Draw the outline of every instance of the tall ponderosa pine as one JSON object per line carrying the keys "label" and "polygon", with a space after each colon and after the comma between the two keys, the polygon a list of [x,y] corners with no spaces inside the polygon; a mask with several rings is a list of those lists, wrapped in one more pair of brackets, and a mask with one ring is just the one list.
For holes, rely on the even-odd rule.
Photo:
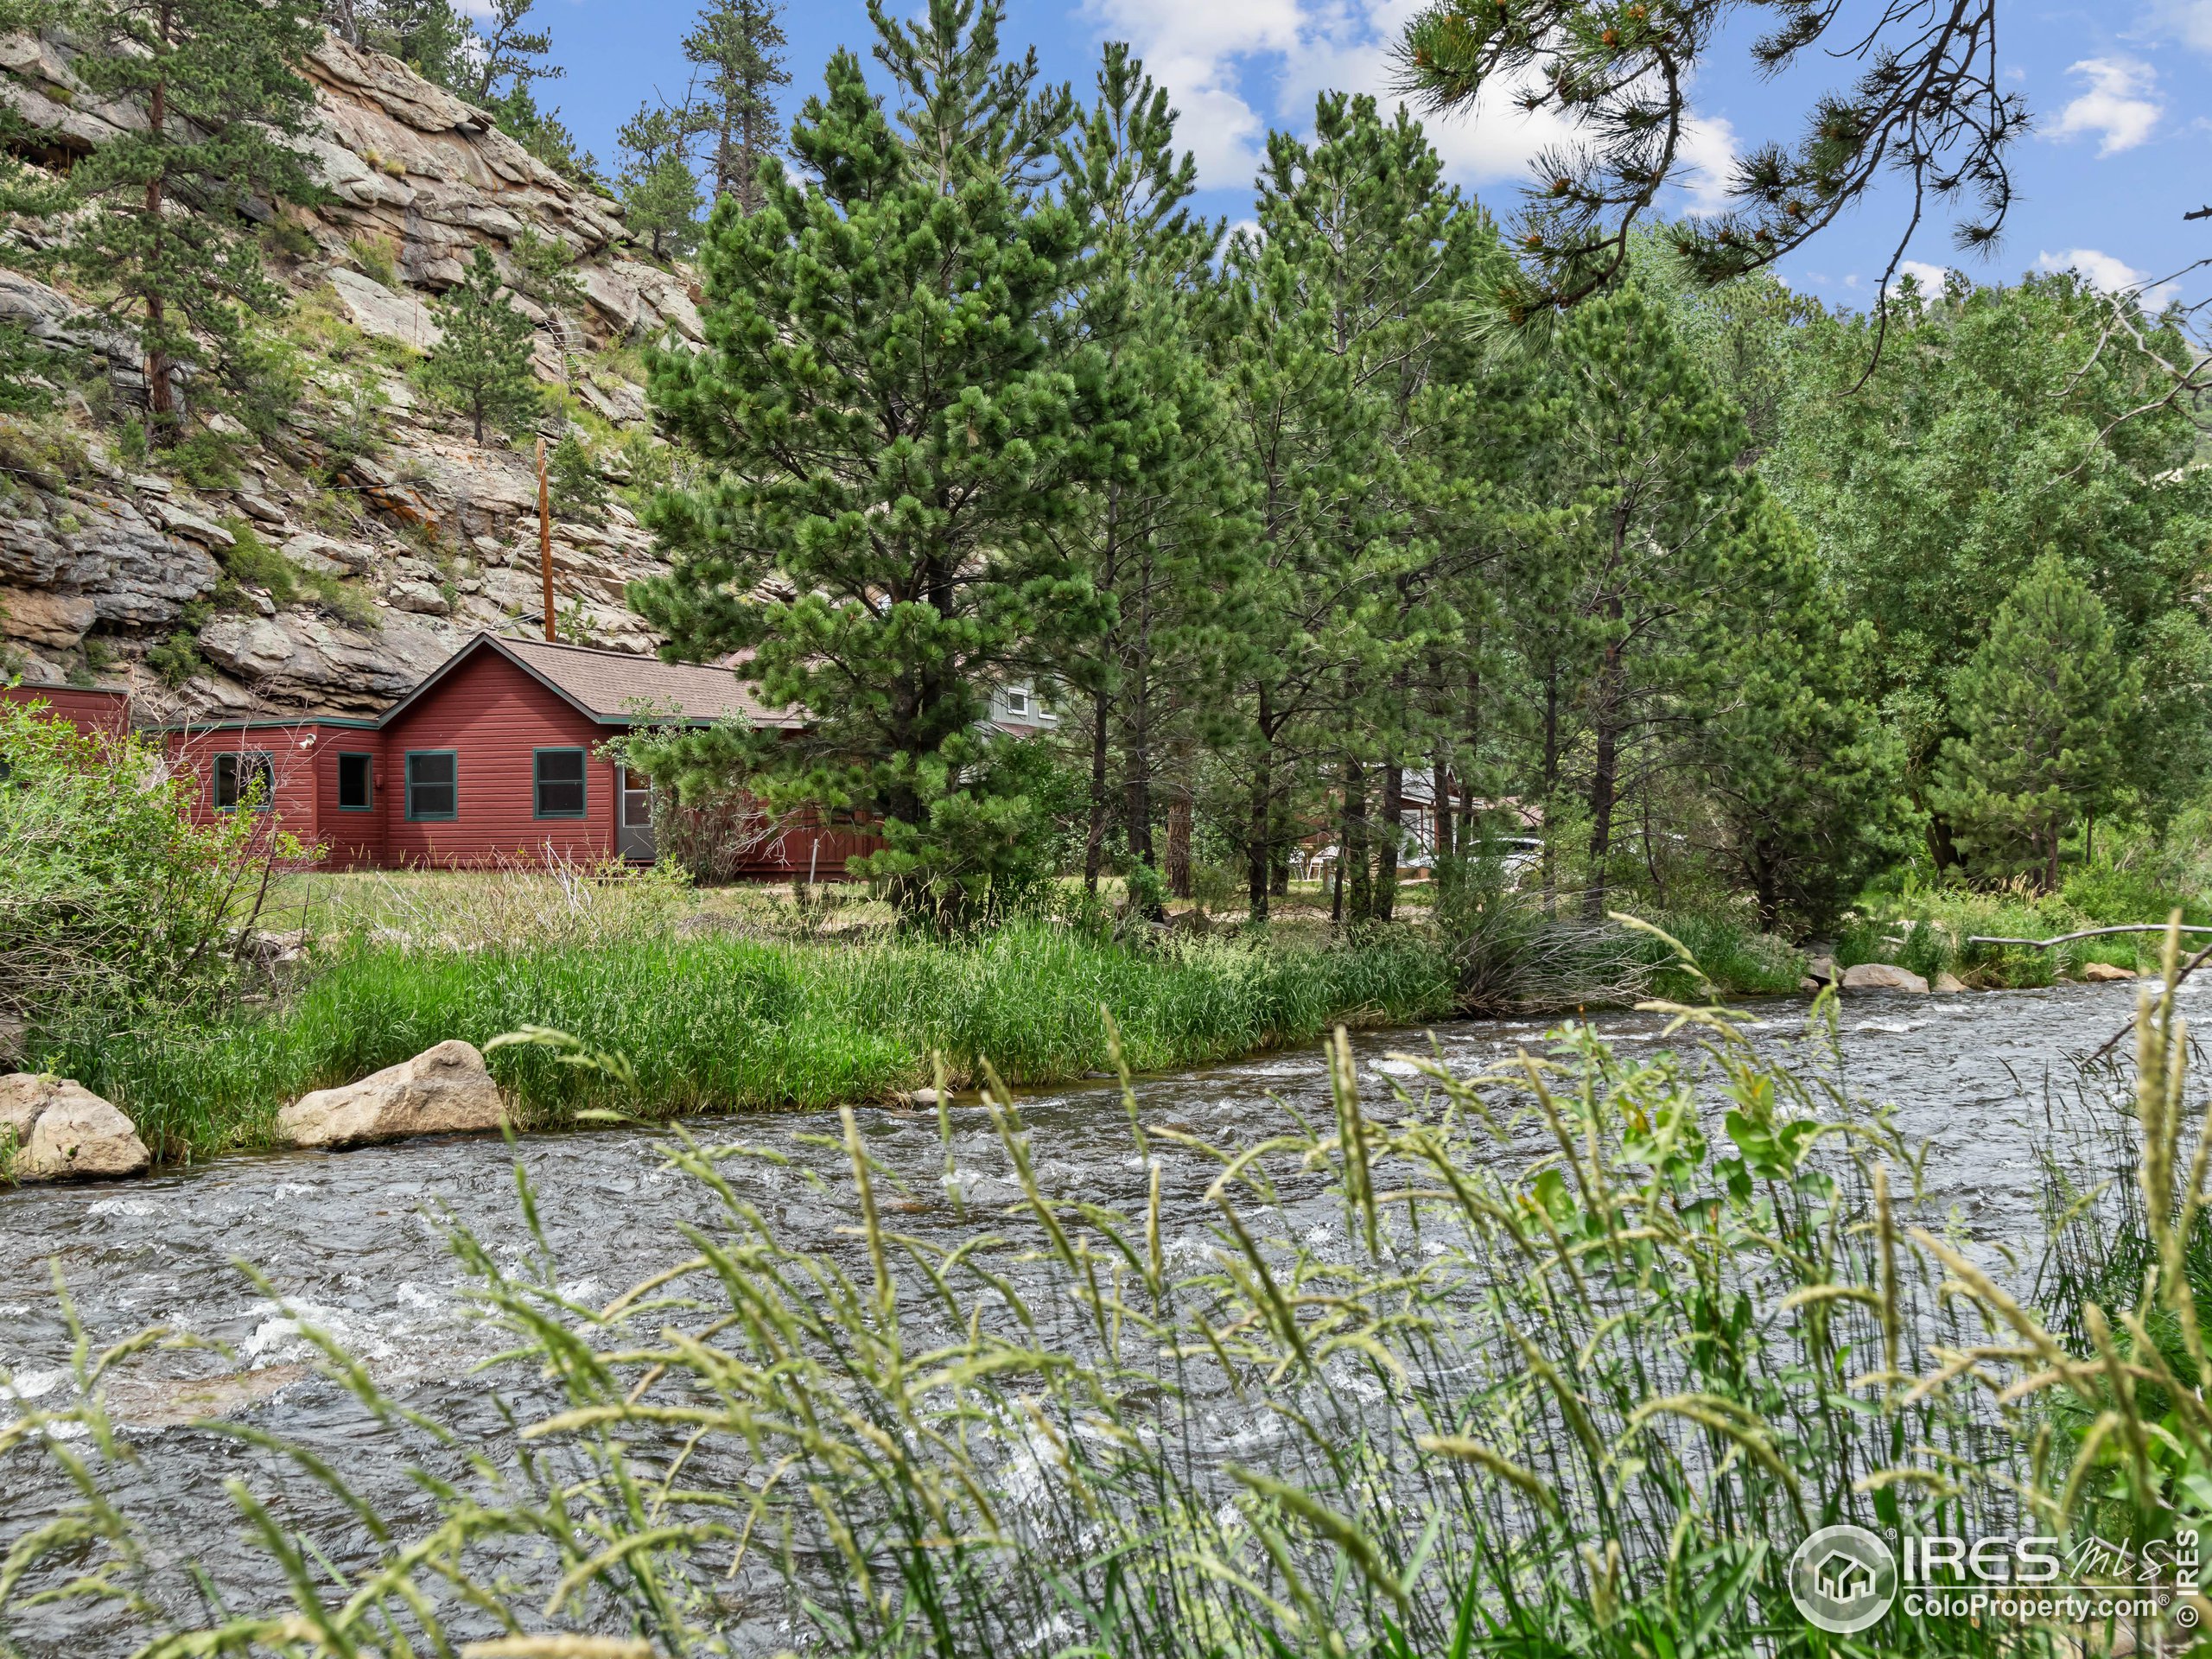
{"label": "tall ponderosa pine", "polygon": [[809,725],[792,738],[732,746],[721,733],[677,740],[655,766],[681,787],[728,785],[736,769],[772,805],[861,810],[880,822],[888,845],[868,862],[904,910],[967,912],[1009,882],[1043,874],[1043,829],[1012,745],[980,731],[994,684],[1027,674],[1104,621],[1100,597],[1055,537],[1079,506],[1081,486],[1112,470],[1111,441],[1077,430],[1077,387],[1098,372],[1095,353],[1064,351],[1062,309],[1078,270],[1082,226],[1065,207],[1024,195],[1005,176],[998,114],[1029,104],[1027,79],[994,63],[998,8],[937,0],[919,44],[905,34],[887,59],[913,70],[899,88],[912,109],[946,108],[946,86],[996,86],[1003,96],[969,106],[982,125],[967,139],[918,149],[894,132],[849,52],[830,60],[826,94],[808,100],[792,133],[803,181],[777,181],[756,213],[718,203],[702,248],[704,348],[655,358],[651,391],[662,419],[714,472],[702,486],[662,494],[651,515],[675,569],[632,589],[633,602],[683,656],[750,652],[745,672],[770,705],[808,709]]}
{"label": "tall ponderosa pine", "polygon": [[709,0],[683,43],[686,57],[706,72],[707,129],[715,135],[713,175],[715,196],[734,198],[744,213],[757,210],[764,198],[758,177],[762,162],[781,151],[774,92],[791,80],[782,54],[787,41],[779,22],[780,7],[770,0]]}
{"label": "tall ponderosa pine", "polygon": [[531,361],[534,329],[529,319],[508,302],[499,271],[486,250],[479,245],[461,279],[433,303],[442,337],[419,370],[429,389],[470,417],[474,442],[483,443],[487,423],[513,431],[533,417],[542,406]]}
{"label": "tall ponderosa pine", "polygon": [[654,257],[687,254],[696,238],[702,197],[690,160],[690,148],[702,129],[702,118],[690,106],[674,108],[647,102],[620,128],[618,140],[623,162],[617,182],[626,227],[632,236],[645,238]]}
{"label": "tall ponderosa pine", "polygon": [[180,424],[173,373],[207,371],[236,390],[261,359],[248,345],[247,317],[282,308],[283,293],[264,276],[247,210],[255,203],[309,203],[319,194],[292,140],[304,137],[313,122],[313,91],[296,69],[321,32],[313,8],[289,0],[99,0],[83,20],[99,42],[75,60],[75,72],[99,98],[135,111],[139,119],[77,162],[68,175],[72,195],[87,209],[69,220],[63,257],[90,282],[114,295],[113,308],[137,325],[157,437],[175,437]]}
{"label": "tall ponderosa pine", "polygon": [[[1577,308],[1559,332],[1552,354],[1548,462],[1536,486],[1572,513],[1512,595],[1522,620],[1530,694],[1541,704],[1539,785],[1550,825],[1578,816],[1585,837],[1584,911],[1592,918],[1606,913],[1621,806],[1668,748],[1662,741],[1696,704],[1699,680],[1715,661],[1708,632],[1751,503],[1751,483],[1734,467],[1746,441],[1741,417],[1696,365],[1662,301],[1634,282]],[[1580,770],[1579,798],[1560,812],[1574,771]]]}
{"label": "tall ponderosa pine", "polygon": [[1989,637],[1953,682],[1952,720],[1962,734],[1944,744],[1932,803],[1949,817],[1961,844],[1992,873],[2032,872],[2048,890],[2056,889],[2062,843],[2069,828],[2110,808],[2125,782],[2126,736],[2140,686],[2136,668],[2120,654],[2103,604],[2056,554],[2040,557],[2000,607]]}
{"label": "tall ponderosa pine", "polygon": [[[1109,438],[1119,465],[1090,489],[1065,534],[1094,584],[1113,604],[1110,625],[1053,664],[1057,675],[1089,701],[1089,800],[1083,865],[1087,888],[1096,891],[1112,822],[1118,817],[1129,858],[1155,869],[1154,789],[1162,757],[1198,700],[1196,680],[1211,658],[1207,623],[1235,601],[1240,531],[1235,480],[1226,466],[1224,411],[1192,340],[1193,306],[1219,232],[1192,221],[1184,204],[1195,187],[1194,162],[1173,149],[1173,111],[1124,44],[1109,43],[1097,79],[1098,100],[1062,148],[1065,203],[1088,227],[1089,247],[1071,314],[1080,339],[1096,346],[1103,372],[1083,385],[1084,426]],[[1147,896],[1158,884],[1139,881],[1131,891]]]}
{"label": "tall ponderosa pine", "polygon": [[1221,825],[1246,855],[1252,914],[1263,917],[1283,855],[1305,829],[1290,810],[1306,767],[1325,755],[1332,766],[1354,919],[1388,915],[1397,857],[1395,822],[1368,833],[1368,769],[1382,764],[1385,821],[1402,812],[1403,763],[1421,747],[1411,678],[1434,647],[1448,647],[1451,615],[1436,580],[1469,530],[1465,481],[1437,463],[1470,408],[1476,382],[1443,371],[1460,337],[1453,310],[1496,244],[1487,220],[1444,182],[1437,153],[1403,112],[1385,123],[1371,99],[1329,94],[1318,100],[1313,143],[1274,133],[1261,181],[1258,235],[1231,238],[1225,300],[1212,325],[1233,405],[1236,449],[1261,521],[1250,626],[1239,640],[1243,809]]}

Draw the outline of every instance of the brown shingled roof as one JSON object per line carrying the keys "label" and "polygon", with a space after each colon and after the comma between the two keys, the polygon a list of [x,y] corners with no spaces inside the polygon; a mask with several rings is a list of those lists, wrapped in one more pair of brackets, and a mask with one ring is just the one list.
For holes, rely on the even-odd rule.
{"label": "brown shingled roof", "polygon": [[751,696],[730,667],[673,664],[622,652],[480,633],[474,638],[378,719],[385,725],[479,649],[495,650],[598,722],[622,726],[635,721],[639,704],[649,705],[656,715],[673,709],[680,720],[700,724],[736,716],[762,727],[798,727],[805,721],[797,710],[767,710]]}
{"label": "brown shingled roof", "polygon": [[731,668],[664,662],[626,652],[536,640],[498,637],[494,643],[600,720],[620,721],[632,717],[639,702],[651,703],[658,713],[673,708],[687,721],[709,721],[728,717],[742,717],[757,725],[794,726],[803,723],[793,712],[767,710],[752,696]]}

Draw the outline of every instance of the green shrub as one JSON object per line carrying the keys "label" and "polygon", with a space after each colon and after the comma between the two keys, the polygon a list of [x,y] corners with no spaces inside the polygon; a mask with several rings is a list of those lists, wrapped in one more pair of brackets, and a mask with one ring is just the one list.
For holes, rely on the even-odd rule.
{"label": "green shrub", "polygon": [[306,850],[267,813],[240,810],[210,823],[195,823],[185,810],[188,780],[172,774],[158,746],[146,740],[81,734],[67,722],[43,718],[37,704],[0,706],[0,1011],[55,1020],[79,1004],[127,1010],[150,995],[171,1004],[190,1002],[196,988],[225,969],[227,942],[256,914],[261,874],[300,862]]}

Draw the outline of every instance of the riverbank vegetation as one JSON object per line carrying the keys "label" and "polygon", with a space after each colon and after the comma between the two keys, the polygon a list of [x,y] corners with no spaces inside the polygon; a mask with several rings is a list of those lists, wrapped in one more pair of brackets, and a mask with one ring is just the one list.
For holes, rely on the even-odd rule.
{"label": "riverbank vegetation", "polygon": [[82,1083],[123,1109],[160,1155],[177,1159],[270,1142],[278,1109],[307,1090],[352,1081],[455,1037],[478,1045],[523,1027],[555,1027],[594,1049],[630,1058],[624,1077],[567,1065],[545,1049],[514,1046],[490,1055],[492,1071],[517,1103],[525,1128],[556,1127],[592,1108],[653,1120],[709,1112],[881,1102],[933,1084],[935,1055],[955,1085],[972,1088],[986,1059],[1013,1083],[1044,1084],[1096,1075],[1112,1064],[1107,1018],[1117,1023],[1128,1062],[1142,1070],[1185,1067],[1317,1039],[1336,1024],[1415,1025],[1451,1013],[1458,988],[1447,955],[1413,933],[1326,949],[1194,939],[1144,950],[1034,921],[1008,925],[972,943],[895,937],[843,949],[732,937],[631,936],[582,946],[509,944],[422,950],[356,940],[340,944],[276,1005],[176,1016],[95,1011],[41,1028],[37,1063]]}
{"label": "riverbank vegetation", "polygon": [[[1840,1090],[1816,1040],[1785,1057],[1752,1048],[1726,1014],[1685,1009],[1672,1043],[1617,1052],[1584,1027],[1491,1073],[1460,1077],[1419,1059],[1379,1098],[1340,1043],[1328,1058],[1333,1109],[1217,1147],[1129,1109],[1132,1160],[1115,1190],[1058,1194],[1013,1100],[991,1096],[997,1158],[929,1167],[887,1166],[850,1116],[810,1158],[849,1226],[790,1236],[757,1198],[792,1154],[673,1140],[665,1155],[709,1202],[653,1275],[624,1294],[569,1288],[550,1246],[518,1259],[454,1231],[475,1296],[510,1351],[486,1374],[518,1436],[461,1452],[302,1315],[331,1378],[435,1465],[406,1515],[379,1515],[360,1471],[314,1456],[242,1465],[231,1491],[254,1564],[177,1560],[154,1482],[131,1476],[96,1383],[135,1351],[77,1354],[72,1387],[20,1402],[0,1457],[65,1459],[77,1499],[65,1516],[11,1543],[0,1623],[79,1598],[177,1652],[293,1643],[329,1652],[568,1653],[671,1659],[753,1644],[930,1655],[1591,1654],[1756,1651],[1807,1628],[1792,1597],[1793,1553],[1815,1528],[1850,1522],[1883,1536],[2053,1536],[2082,1580],[2143,1593],[2142,1567],[2186,1548],[2212,1452],[2200,1322],[2206,1162],[2173,994],[2144,1005],[2119,1168],[2053,1170],[2051,1225],[2094,1229],[2038,1281],[1960,1233],[1917,1189],[1919,1152]],[[2145,1618],[1951,1616],[1907,1596],[1850,1643],[1866,1655],[2125,1653],[2187,1638],[2200,1606],[2168,1570],[2164,1609]],[[289,1599],[250,1605],[224,1586],[251,1577]],[[2092,1561],[2072,1548],[2093,1533],[2127,1549]],[[175,1433],[129,1454],[173,1456]]]}

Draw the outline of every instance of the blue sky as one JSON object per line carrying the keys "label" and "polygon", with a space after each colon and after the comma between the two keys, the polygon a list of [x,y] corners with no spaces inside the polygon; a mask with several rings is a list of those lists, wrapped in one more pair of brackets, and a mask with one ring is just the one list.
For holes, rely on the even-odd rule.
{"label": "blue sky", "polygon": [[[1945,221],[1923,223],[1909,253],[1924,277],[1956,263],[1980,281],[2013,280],[2024,270],[2073,266],[2106,287],[2164,276],[2212,252],[2212,220],[2184,225],[2181,213],[2212,201],[2212,0],[2112,0],[2105,6],[1999,0],[2001,73],[2028,99],[2037,125],[2012,153],[2018,200],[2002,245],[1991,260],[1955,254]],[[1389,94],[1388,48],[1418,0],[1011,0],[1007,45],[1036,44],[1046,74],[1087,91],[1101,41],[1129,40],[1181,111],[1180,139],[1198,158],[1204,209],[1234,221],[1249,216],[1254,167],[1269,127],[1307,130],[1315,92],[1328,86]],[[567,79],[541,92],[605,163],[613,156],[615,126],[647,96],[681,98],[689,71],[678,47],[697,0],[538,0]],[[1853,65],[1818,60],[1773,84],[1758,80],[1740,48],[1750,29],[1737,29],[1695,90],[1699,119],[1691,148],[1703,171],[1673,205],[1714,199],[1734,152],[1764,139],[1793,137],[1798,112],[1820,86],[1847,81]],[[1904,191],[1890,186],[1783,265],[1784,280],[1835,305],[1864,304],[1908,212]],[[1503,214],[1510,213],[1532,154],[1560,130],[1511,112],[1428,124],[1454,179]],[[788,0],[790,113],[839,43],[865,49],[874,36],[861,0]],[[2178,291],[2192,300],[2212,292],[2212,270],[2184,277]],[[1846,6],[1847,21],[1872,8]]]}

